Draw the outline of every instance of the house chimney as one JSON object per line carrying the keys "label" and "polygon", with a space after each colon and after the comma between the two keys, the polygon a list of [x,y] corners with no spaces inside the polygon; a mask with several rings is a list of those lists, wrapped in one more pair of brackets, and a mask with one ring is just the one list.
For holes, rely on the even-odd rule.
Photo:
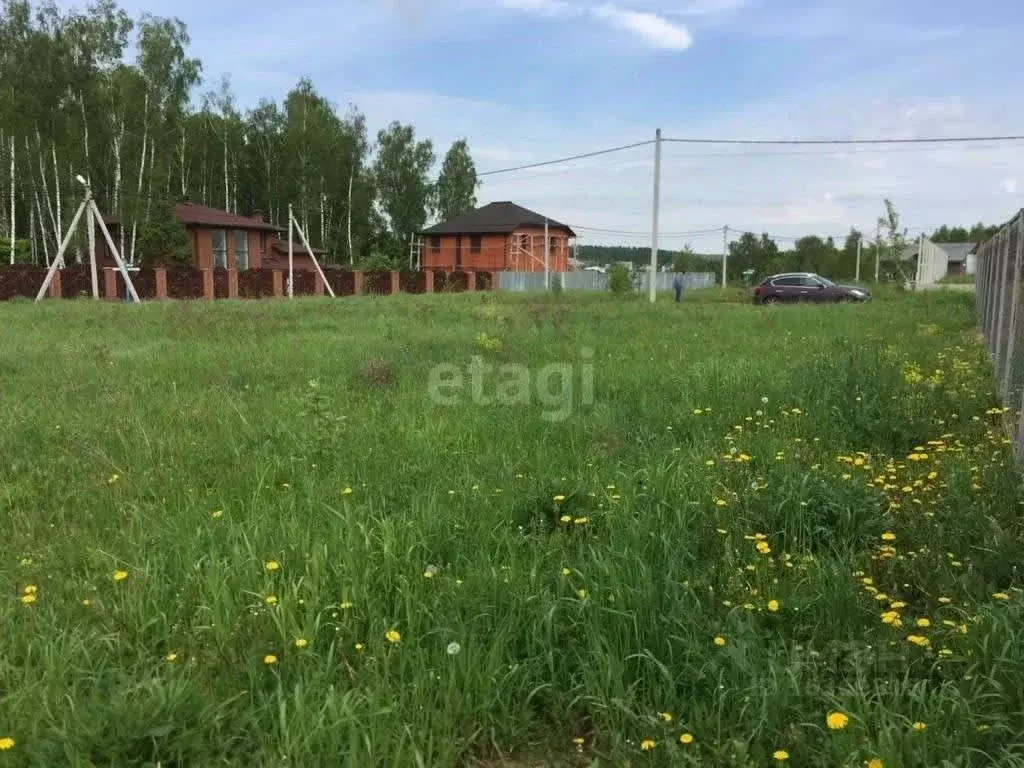
{"label": "house chimney", "polygon": [[260,209],[256,209],[253,213],[252,218],[253,218],[261,222],[265,222],[264,212]]}

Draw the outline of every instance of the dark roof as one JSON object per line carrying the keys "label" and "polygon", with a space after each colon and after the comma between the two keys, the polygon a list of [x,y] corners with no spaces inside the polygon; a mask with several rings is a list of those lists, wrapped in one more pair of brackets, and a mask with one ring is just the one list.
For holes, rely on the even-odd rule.
{"label": "dark roof", "polygon": [[426,235],[465,234],[506,234],[511,233],[520,227],[544,227],[546,220],[549,228],[565,231],[571,236],[575,237],[575,233],[566,225],[550,219],[510,202],[495,202],[426,229],[422,234]]}
{"label": "dark roof", "polygon": [[[932,243],[946,253],[948,262],[962,262],[966,261],[968,255],[974,253],[977,247],[977,243]],[[916,241],[905,247],[901,255],[901,259],[905,261],[915,259],[918,255],[918,244]]]}
{"label": "dark roof", "polygon": [[258,230],[278,232],[280,228],[259,219],[242,216],[214,208],[190,202],[183,202],[175,205],[176,217],[180,223],[187,226],[205,226],[229,229]]}
{"label": "dark roof", "polygon": [[[175,212],[177,220],[184,226],[204,226],[228,229],[257,230],[276,232],[284,230],[260,219],[242,216],[211,207],[189,202],[183,202],[175,204]],[[103,219],[107,225],[119,226],[121,222],[119,217],[113,214],[104,214]]]}

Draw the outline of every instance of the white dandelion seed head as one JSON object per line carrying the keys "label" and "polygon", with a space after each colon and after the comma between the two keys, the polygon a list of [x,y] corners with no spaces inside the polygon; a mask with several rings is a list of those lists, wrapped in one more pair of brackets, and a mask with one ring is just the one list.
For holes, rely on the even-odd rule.
{"label": "white dandelion seed head", "polygon": [[461,651],[461,646],[458,642],[454,642],[449,643],[446,649],[447,655],[453,656],[458,655]]}

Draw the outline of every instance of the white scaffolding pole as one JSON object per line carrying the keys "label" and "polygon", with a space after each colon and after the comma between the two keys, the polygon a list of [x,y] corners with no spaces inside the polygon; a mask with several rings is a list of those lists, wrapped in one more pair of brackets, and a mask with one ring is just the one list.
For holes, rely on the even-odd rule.
{"label": "white scaffolding pole", "polygon": [[294,298],[294,232],[295,220],[293,210],[293,206],[289,203],[289,225],[288,268],[288,287],[287,294],[289,298]]}
{"label": "white scaffolding pole", "polygon": [[[314,253],[304,232],[295,219],[290,206],[290,211],[291,221],[290,228],[293,227],[298,233],[305,248],[307,249],[327,292],[334,298],[335,294],[326,277]],[[293,249],[293,245],[290,238],[289,246],[290,260],[290,273],[293,269],[292,256]]]}

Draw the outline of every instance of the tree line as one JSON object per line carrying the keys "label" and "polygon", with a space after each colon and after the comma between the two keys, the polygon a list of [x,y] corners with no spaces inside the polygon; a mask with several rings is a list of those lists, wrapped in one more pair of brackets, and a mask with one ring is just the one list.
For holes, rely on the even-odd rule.
{"label": "tree line", "polygon": [[[181,20],[145,14],[134,20],[112,0],[98,0],[85,11],[62,12],[50,1],[34,7],[28,0],[0,0],[0,260],[49,264],[66,232],[83,191],[73,180],[80,175],[86,180],[103,212],[119,219],[119,246],[129,260],[160,256],[154,249],[173,250],[172,203],[185,199],[248,216],[258,211],[273,225],[287,226],[289,204],[314,247],[322,247],[339,262],[407,263],[411,238],[433,217],[447,218],[475,207],[479,181],[467,141],[458,141],[447,151],[437,176],[434,143],[417,135],[413,126],[394,123],[370,137],[364,115],[353,105],[341,113],[304,78],[279,103],[266,98],[250,109],[241,110],[226,77],[202,94],[203,64],[190,53],[188,29]],[[82,260],[85,238],[75,238],[70,260]]]}
{"label": "tree line", "polygon": [[[873,235],[867,235],[852,227],[839,246],[833,238],[810,235],[793,241],[791,247],[783,249],[769,234],[744,233],[729,243],[727,267],[728,281],[744,281],[747,270],[752,272],[751,279],[782,272],[797,271],[815,272],[837,280],[852,280],[856,278],[858,246],[861,252],[860,278],[865,281],[874,279],[876,256],[879,267],[879,279],[885,281],[902,281],[913,277],[914,262],[903,257],[906,247],[916,242],[901,225],[899,213],[891,201],[884,199],[884,214],[878,218],[878,231]],[[650,263],[650,247],[586,245],[578,247],[579,259],[587,263],[605,265],[624,261],[640,267]],[[688,246],[680,251],[661,251],[659,262],[681,272],[721,271],[721,254],[697,254]],[[936,243],[982,243],[996,234],[1000,228],[979,223],[969,228],[942,226],[927,237]]]}

